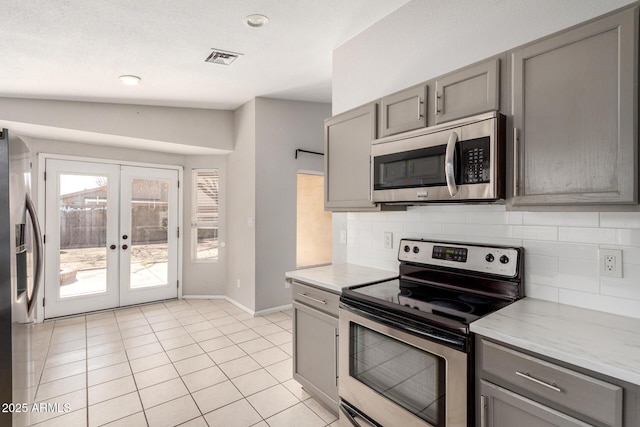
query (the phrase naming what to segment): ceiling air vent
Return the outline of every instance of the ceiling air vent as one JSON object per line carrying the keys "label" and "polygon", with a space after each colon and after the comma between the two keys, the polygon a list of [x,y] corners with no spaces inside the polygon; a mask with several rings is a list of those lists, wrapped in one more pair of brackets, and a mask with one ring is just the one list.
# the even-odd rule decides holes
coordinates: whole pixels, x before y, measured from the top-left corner
{"label": "ceiling air vent", "polygon": [[205,59],[205,62],[225,65],[229,65],[237,58],[243,54],[239,53],[214,49],[213,49],[212,53]]}

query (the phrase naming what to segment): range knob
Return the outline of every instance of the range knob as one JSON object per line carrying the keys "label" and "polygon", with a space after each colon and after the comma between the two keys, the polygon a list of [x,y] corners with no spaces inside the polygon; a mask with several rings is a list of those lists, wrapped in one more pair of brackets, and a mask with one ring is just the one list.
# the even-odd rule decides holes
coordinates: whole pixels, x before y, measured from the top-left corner
{"label": "range knob", "polygon": [[494,260],[495,259],[493,254],[490,253],[485,256],[485,260],[488,262],[493,262]]}
{"label": "range knob", "polygon": [[406,253],[410,252],[410,248],[411,249],[409,245],[405,245],[403,249]]}
{"label": "range knob", "polygon": [[417,246],[414,246],[413,249],[413,253],[418,254],[420,250]]}
{"label": "range knob", "polygon": [[507,264],[509,262],[509,258],[505,255],[502,255],[500,258],[500,262],[503,264]]}

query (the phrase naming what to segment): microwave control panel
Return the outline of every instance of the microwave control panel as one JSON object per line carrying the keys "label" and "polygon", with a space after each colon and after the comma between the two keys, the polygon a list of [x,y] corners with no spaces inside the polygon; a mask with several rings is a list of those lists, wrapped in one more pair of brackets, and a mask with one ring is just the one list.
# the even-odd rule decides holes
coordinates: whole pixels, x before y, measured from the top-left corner
{"label": "microwave control panel", "polygon": [[486,183],[490,182],[490,142],[488,137],[463,141],[461,142],[462,168],[462,184],[467,184]]}

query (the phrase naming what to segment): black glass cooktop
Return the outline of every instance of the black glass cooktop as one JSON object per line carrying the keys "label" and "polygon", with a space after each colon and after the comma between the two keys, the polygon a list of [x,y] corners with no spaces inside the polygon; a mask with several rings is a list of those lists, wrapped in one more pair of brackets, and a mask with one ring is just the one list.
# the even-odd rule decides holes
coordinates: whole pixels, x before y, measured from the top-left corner
{"label": "black glass cooktop", "polygon": [[466,326],[470,323],[511,303],[512,302],[482,295],[448,289],[435,286],[398,279],[367,285],[351,287],[343,291],[344,298],[376,304],[388,310],[410,314],[414,317],[420,317],[451,325],[456,323],[461,326]]}

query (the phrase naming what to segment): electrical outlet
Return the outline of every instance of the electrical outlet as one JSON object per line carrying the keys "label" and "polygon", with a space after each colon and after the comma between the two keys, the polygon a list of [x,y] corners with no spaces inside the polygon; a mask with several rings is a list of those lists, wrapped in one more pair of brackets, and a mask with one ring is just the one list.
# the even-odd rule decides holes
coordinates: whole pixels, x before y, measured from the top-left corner
{"label": "electrical outlet", "polygon": [[347,244],[347,230],[343,229],[341,229],[340,232],[340,236],[339,241],[340,239],[340,244]]}
{"label": "electrical outlet", "polygon": [[288,289],[290,288],[290,283],[289,279],[286,279],[285,282],[285,288]]}
{"label": "electrical outlet", "polygon": [[387,249],[393,249],[393,233],[391,232],[384,232],[384,248]]}
{"label": "electrical outlet", "polygon": [[237,288],[240,288],[241,287],[240,283],[240,279],[237,279]]}
{"label": "electrical outlet", "polygon": [[622,263],[622,251],[613,249],[600,249],[599,252],[600,276],[606,277],[623,278]]}

